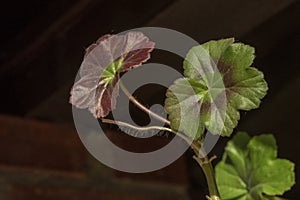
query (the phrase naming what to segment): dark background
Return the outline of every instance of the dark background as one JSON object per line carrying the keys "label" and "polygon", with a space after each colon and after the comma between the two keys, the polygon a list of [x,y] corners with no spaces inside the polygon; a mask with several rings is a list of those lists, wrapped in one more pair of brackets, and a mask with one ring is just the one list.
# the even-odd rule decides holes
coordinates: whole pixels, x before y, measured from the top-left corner
{"label": "dark background", "polygon": [[[300,68],[300,2],[295,0],[254,0],[250,1],[232,0],[225,1],[219,0],[113,0],[109,1],[97,0],[55,0],[49,1],[30,0],[21,2],[8,1],[2,4],[0,9],[1,33],[0,42],[1,46],[0,57],[0,113],[0,199],[8,200],[25,199],[154,199],[199,199],[199,195],[206,194],[206,186],[200,169],[193,163],[190,152],[165,169],[150,173],[137,175],[118,172],[101,165],[88,154],[82,145],[74,129],[71,113],[71,107],[68,103],[70,89],[83,57],[85,48],[100,36],[107,33],[116,33],[133,28],[145,26],[156,26],[174,29],[188,35],[201,43],[213,39],[233,37],[256,48],[256,59],[254,65],[264,73],[270,89],[259,110],[244,113],[237,129],[246,131],[253,135],[264,133],[274,133],[277,139],[279,148],[279,156],[289,159],[296,163],[296,172],[299,180],[299,140],[300,136],[299,119],[300,108],[299,104]],[[108,134],[119,146],[135,151],[145,151],[162,145],[168,142],[169,138],[153,138],[148,141],[137,140],[111,130]],[[164,95],[164,89],[148,87],[146,95],[144,90],[136,91],[141,101],[148,105],[159,102]],[[155,51],[151,60],[177,67],[182,60],[173,55],[163,52]],[[296,185],[285,196],[291,199],[297,199],[300,195]],[[215,149],[215,153],[220,157],[226,138]],[[139,116],[144,115],[133,110],[133,115]]]}

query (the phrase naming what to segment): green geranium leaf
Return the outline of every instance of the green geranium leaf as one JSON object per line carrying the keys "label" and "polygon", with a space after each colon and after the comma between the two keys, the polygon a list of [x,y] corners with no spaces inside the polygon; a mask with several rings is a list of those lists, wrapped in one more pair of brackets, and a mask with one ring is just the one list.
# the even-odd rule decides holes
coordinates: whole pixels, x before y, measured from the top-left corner
{"label": "green geranium leaf", "polygon": [[239,132],[234,137],[227,145],[221,162],[216,165],[216,179],[222,200],[254,200],[279,199],[276,195],[281,195],[295,184],[294,164],[286,159],[277,159],[277,148],[275,139],[273,135],[267,134],[256,136],[251,139],[247,133]]}
{"label": "green geranium leaf", "polygon": [[[215,41],[211,41],[199,46],[193,47],[188,53],[184,62],[184,73],[185,77],[178,80],[170,87],[166,94],[167,98],[165,104],[165,108],[168,114],[173,129],[182,131],[191,136],[197,138],[201,136],[205,128],[213,134],[219,134],[223,136],[230,136],[233,130],[236,126],[240,117],[239,110],[250,110],[259,107],[261,99],[265,96],[267,89],[267,84],[264,79],[263,73],[252,67],[251,67],[254,57],[254,48],[241,43],[234,43],[234,38]],[[194,119],[190,120],[186,114],[191,111],[197,112],[198,120]],[[191,132],[191,126],[197,127],[196,132]]]}

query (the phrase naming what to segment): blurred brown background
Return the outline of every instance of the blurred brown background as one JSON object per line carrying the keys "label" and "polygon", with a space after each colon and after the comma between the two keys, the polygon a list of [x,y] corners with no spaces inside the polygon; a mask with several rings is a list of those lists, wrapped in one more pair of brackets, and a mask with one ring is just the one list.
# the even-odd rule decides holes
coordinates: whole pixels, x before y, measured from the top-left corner
{"label": "blurred brown background", "polygon": [[[1,93],[0,104],[0,199],[7,200],[99,199],[103,200],[124,199],[136,200],[169,199],[204,199],[207,189],[201,171],[191,159],[192,152],[188,152],[173,164],[159,171],[143,174],[131,174],[118,172],[104,166],[90,156],[81,143],[74,128],[71,113],[71,107],[68,102],[70,88],[82,60],[85,48],[103,34],[114,33],[142,26],[156,26],[174,29],[192,37],[200,43],[213,39],[233,37],[256,48],[255,66],[265,73],[270,89],[259,110],[242,113],[242,118],[237,130],[245,130],[251,134],[274,133],[278,141],[280,157],[288,158],[296,163],[296,174],[300,168],[299,150],[300,132],[299,124],[300,48],[300,2],[295,0],[156,0],[149,1],[141,0],[59,0],[46,1],[38,0],[18,1],[20,2],[7,1],[0,6],[1,14],[0,89]],[[110,138],[120,146],[137,152],[161,146],[168,142],[170,138],[161,138],[155,137],[146,141],[136,140],[126,135],[110,131]],[[149,88],[147,94],[141,90],[137,91],[141,101],[148,105],[162,101],[165,89]],[[182,60],[171,54],[154,51],[152,60],[178,68]],[[300,195],[297,185],[284,196],[296,200]],[[226,139],[223,139],[214,151],[217,155],[221,155]],[[137,111],[133,111],[133,115],[143,115]]]}

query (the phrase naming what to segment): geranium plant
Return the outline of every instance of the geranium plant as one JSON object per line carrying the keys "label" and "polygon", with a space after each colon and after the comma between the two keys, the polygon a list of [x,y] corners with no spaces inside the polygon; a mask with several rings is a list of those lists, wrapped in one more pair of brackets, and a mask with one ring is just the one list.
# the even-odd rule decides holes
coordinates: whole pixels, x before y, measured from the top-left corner
{"label": "geranium plant", "polygon": [[206,177],[209,190],[208,199],[217,200],[252,200],[275,199],[291,188],[295,182],[294,164],[287,160],[277,158],[277,148],[275,138],[270,134],[251,137],[246,132],[238,132],[227,145],[222,160],[214,168],[211,162],[215,156],[209,158],[202,148],[203,142],[207,132],[225,137],[230,137],[240,118],[239,110],[248,111],[259,107],[261,100],[266,94],[268,88],[262,72],[251,66],[255,57],[253,47],[240,43],[235,43],[233,38],[210,41],[204,44],[191,48],[183,63],[184,77],[178,79],[168,88],[164,105],[168,120],[151,111],[130,94],[120,79],[121,74],[141,65],[150,58],[150,53],[155,45],[141,32],[130,32],[123,35],[106,35],[102,37],[94,44],[87,48],[83,62],[80,69],[80,78],[74,85],[71,91],[70,103],[79,108],[88,108],[95,118],[99,118],[105,123],[110,123],[135,128],[133,125],[105,118],[116,106],[119,87],[138,108],[159,120],[165,123],[165,127],[155,127],[159,129],[171,132],[179,136],[190,144],[195,153],[194,158],[202,169]]}

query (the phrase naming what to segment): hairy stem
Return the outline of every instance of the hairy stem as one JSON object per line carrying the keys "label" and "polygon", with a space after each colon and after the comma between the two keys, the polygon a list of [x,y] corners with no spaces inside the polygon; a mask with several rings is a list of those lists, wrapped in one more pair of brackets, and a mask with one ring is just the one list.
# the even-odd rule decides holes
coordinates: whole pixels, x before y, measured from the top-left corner
{"label": "hairy stem", "polygon": [[200,151],[200,147],[193,143],[193,142],[190,138],[179,132],[175,131],[172,129],[165,127],[158,126],[140,127],[134,126],[130,124],[124,122],[108,119],[102,119],[102,122],[105,123],[118,125],[127,127],[140,131],[145,131],[154,129],[158,130],[167,131],[172,133],[178,136],[184,140],[189,144],[191,144],[191,146],[196,152]]}
{"label": "hairy stem", "polygon": [[126,88],[120,80],[120,86],[122,90],[132,103],[134,104],[143,111],[148,114],[160,121],[164,122],[166,124],[170,125],[170,121],[169,121],[166,119],[158,115],[147,108],[143,105],[136,99],[134,98]]}
{"label": "hairy stem", "polygon": [[[146,130],[155,129],[167,131],[171,132],[185,140],[188,144],[190,144],[192,149],[195,151],[197,156],[192,157],[198,162],[198,163],[202,169],[205,175],[207,181],[209,192],[209,197],[206,197],[210,200],[220,200],[220,197],[216,182],[215,176],[214,169],[211,162],[215,157],[214,155],[211,159],[208,159],[207,154],[201,149],[199,144],[197,143],[191,138],[182,133],[173,130],[169,128],[157,126],[147,127],[137,127],[130,124],[128,124],[124,122],[115,121],[107,119],[102,119],[102,122],[126,126],[130,128],[133,128],[137,130]],[[170,121],[158,115],[147,108],[143,105],[136,99],[134,98],[126,88],[120,80],[120,86],[122,90],[133,104],[134,104],[143,111],[158,120],[161,121],[170,126]],[[201,159],[199,156],[200,154],[202,157]]]}

